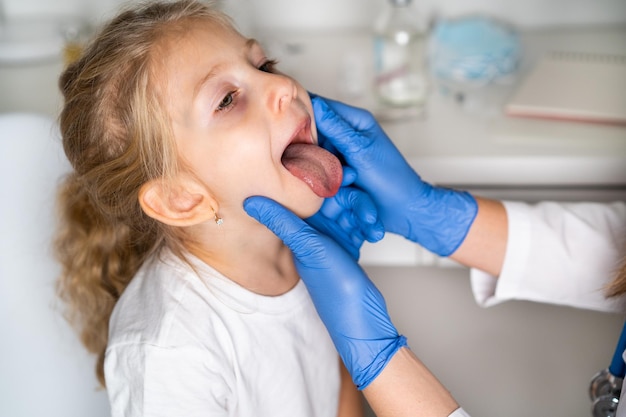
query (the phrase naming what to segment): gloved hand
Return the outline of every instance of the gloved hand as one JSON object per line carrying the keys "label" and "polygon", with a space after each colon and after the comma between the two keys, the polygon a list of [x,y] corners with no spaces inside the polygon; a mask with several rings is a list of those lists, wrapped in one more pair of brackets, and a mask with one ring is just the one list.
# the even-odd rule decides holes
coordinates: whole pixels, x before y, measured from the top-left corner
{"label": "gloved hand", "polygon": [[336,195],[330,198],[326,198],[320,210],[305,221],[319,231],[331,237],[341,245],[355,260],[359,259],[360,249],[364,241],[376,242],[384,238],[384,227],[379,219],[375,205],[369,196],[364,192],[350,186],[356,178],[356,174],[352,169],[344,167],[342,185]]}
{"label": "gloved hand", "polygon": [[357,174],[355,185],[369,193],[376,204],[381,218],[386,230],[403,236],[442,256],[447,256],[453,253],[463,241],[477,213],[477,203],[469,193],[433,186],[421,180],[420,176],[414,171],[369,112],[317,96],[313,96],[312,101],[321,145],[342,155],[349,167],[355,170]]}
{"label": "gloved hand", "polygon": [[357,388],[364,389],[375,379],[398,349],[406,345],[406,338],[399,335],[389,317],[384,299],[378,290],[350,254],[331,238],[317,231],[295,215],[277,203],[265,197],[250,197],[243,203],[246,212],[273,231],[290,248],[294,255],[296,267],[310,294],[314,304]]}

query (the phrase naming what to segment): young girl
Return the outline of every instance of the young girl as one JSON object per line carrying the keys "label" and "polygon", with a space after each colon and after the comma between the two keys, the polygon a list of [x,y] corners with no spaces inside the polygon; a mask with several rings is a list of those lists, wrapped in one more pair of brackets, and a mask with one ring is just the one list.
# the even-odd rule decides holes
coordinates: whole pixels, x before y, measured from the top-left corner
{"label": "young girl", "polygon": [[291,251],[270,231],[247,215],[241,206],[247,196],[266,195],[306,218],[318,212],[324,198],[335,194],[341,183],[341,163],[319,146],[309,95],[296,81],[276,71],[257,42],[237,34],[228,19],[209,6],[192,0],[170,3],[154,3],[118,15],[102,31],[80,58],[62,74],[60,84],[65,100],[60,122],[65,152],[75,171],[64,182],[60,196],[63,221],[56,245],[63,269],[58,288],[87,348],[98,355],[97,376],[107,388],[113,416],[350,416],[362,414],[360,400],[294,267]]}

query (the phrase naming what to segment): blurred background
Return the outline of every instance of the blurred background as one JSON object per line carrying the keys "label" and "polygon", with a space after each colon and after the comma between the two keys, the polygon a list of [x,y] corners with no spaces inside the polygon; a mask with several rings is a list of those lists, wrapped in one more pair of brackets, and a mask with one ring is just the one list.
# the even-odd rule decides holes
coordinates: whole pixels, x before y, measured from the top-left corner
{"label": "blurred background", "polygon": [[[377,99],[375,87],[377,52],[373,41],[391,7],[388,0],[220,0],[219,5],[232,16],[243,34],[259,38],[282,70],[294,76],[309,90],[371,109],[412,164],[425,179],[438,184],[468,189],[489,197],[524,200],[603,201],[626,199],[626,129],[623,123],[590,123],[510,117],[507,107],[546,53],[561,51],[574,54],[626,56],[626,0],[415,0],[400,13],[413,19],[422,39],[425,65],[421,70],[429,86],[424,99],[404,106]],[[56,85],[59,74],[93,32],[125,2],[108,0],[0,0],[0,199],[4,207],[0,213],[0,411],[0,417],[97,417],[110,415],[105,392],[97,387],[92,361],[61,316],[54,295],[54,280],[58,270],[50,255],[49,242],[53,227],[54,186],[67,167],[61,152],[55,122],[62,102]],[[362,262],[385,296],[394,320],[414,349],[472,416],[591,416],[587,387],[592,375],[609,364],[623,321],[623,316],[514,300],[485,310],[475,304],[471,293],[467,270],[390,235],[380,244],[364,246]],[[466,45],[467,37],[455,37],[455,53],[474,48],[482,59],[478,74],[459,66],[456,79],[437,77],[432,68],[435,55],[451,37],[434,37],[476,15],[470,34],[497,34]],[[624,97],[624,62],[622,58],[613,90]],[[510,65],[495,75],[483,71],[504,62]]]}

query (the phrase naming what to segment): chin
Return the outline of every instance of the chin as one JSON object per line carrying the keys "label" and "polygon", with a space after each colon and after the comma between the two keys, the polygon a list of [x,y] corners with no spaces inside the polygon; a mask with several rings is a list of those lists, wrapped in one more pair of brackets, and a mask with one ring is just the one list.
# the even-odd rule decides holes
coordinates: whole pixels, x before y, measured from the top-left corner
{"label": "chin", "polygon": [[295,213],[299,217],[303,219],[310,217],[319,211],[325,199],[314,194],[313,198],[302,199],[296,204],[285,204],[285,206]]}

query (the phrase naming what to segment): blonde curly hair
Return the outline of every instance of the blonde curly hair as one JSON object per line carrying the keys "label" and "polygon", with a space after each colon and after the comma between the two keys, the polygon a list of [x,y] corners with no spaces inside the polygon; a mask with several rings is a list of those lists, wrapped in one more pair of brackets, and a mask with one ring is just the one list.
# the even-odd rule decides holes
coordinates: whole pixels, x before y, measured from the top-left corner
{"label": "blonde curly hair", "polygon": [[172,229],[143,214],[138,199],[139,188],[148,181],[158,178],[170,178],[183,167],[178,160],[170,124],[157,83],[156,71],[159,67],[158,46],[165,37],[178,33],[184,33],[190,21],[208,21],[231,25],[230,20],[210,4],[189,0],[173,2],[153,2],[122,12],[105,26],[85,50],[81,57],[64,71],[59,82],[64,99],[60,122],[64,149],[73,169],[60,187],[58,200],[60,219],[55,243],[56,255],[63,268],[57,283],[57,292],[66,305],[66,316],[79,333],[82,342],[89,351],[97,355],[96,374],[101,385],[105,386],[103,365],[108,336],[109,318],[118,299],[145,259],[166,245],[180,255],[180,236]]}

